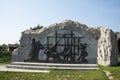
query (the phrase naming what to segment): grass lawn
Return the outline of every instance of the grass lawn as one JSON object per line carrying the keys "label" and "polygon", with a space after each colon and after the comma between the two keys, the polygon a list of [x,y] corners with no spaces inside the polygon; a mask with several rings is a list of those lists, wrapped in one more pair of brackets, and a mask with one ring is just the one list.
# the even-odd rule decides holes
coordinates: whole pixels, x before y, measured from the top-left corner
{"label": "grass lawn", "polygon": [[120,80],[120,66],[112,67],[114,66],[108,67],[100,66],[100,67],[102,70],[106,70],[111,72],[114,79],[115,80]]}
{"label": "grass lawn", "polygon": [[[28,72],[30,73],[18,72],[0,72],[0,80],[108,80],[104,72],[103,71],[103,70],[107,70],[111,72],[114,79],[112,80],[120,80],[120,66],[113,67],[109,67],[99,66],[101,68],[98,70],[51,70],[50,73],[32,73]],[[4,52],[6,53],[0,52],[0,64],[10,63],[11,59],[11,54]],[[120,57],[119,60],[120,62]]]}
{"label": "grass lawn", "polygon": [[103,70],[107,70],[111,72],[114,79],[112,80],[120,80],[120,66],[113,67],[109,67],[99,66],[101,68],[98,70],[51,70],[50,73],[32,73],[28,72],[30,73],[18,72],[0,72],[0,80],[108,80],[104,72],[103,71]]}
{"label": "grass lawn", "polygon": [[[111,66],[107,67],[103,66],[98,66],[102,69],[100,70],[107,70],[111,72],[114,79],[115,80],[120,80],[120,65],[118,66]],[[120,56],[118,59],[120,63]]]}
{"label": "grass lawn", "polygon": [[0,80],[107,80],[107,78],[103,72],[104,71],[98,70],[51,70],[51,72],[49,73],[30,73],[16,72],[0,72]]}

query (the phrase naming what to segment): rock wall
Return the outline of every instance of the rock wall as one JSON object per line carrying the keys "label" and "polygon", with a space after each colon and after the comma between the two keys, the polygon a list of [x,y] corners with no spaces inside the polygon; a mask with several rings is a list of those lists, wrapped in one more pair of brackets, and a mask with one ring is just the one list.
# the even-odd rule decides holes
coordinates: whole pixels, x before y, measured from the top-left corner
{"label": "rock wall", "polygon": [[[44,45],[48,42],[47,41],[46,37],[54,35],[56,30],[60,33],[67,33],[72,30],[75,35],[75,36],[79,37],[83,37],[85,38],[81,40],[82,43],[86,43],[88,44],[87,49],[88,56],[87,57],[88,63],[93,64],[97,63],[99,64],[108,66],[109,65],[116,65],[118,62],[118,54],[117,43],[117,39],[113,31],[108,29],[102,28],[90,28],[83,24],[69,20],[65,20],[60,23],[56,23],[44,28],[36,30],[27,30],[23,32],[20,40],[20,46],[13,54],[12,61],[18,61],[22,62],[27,57],[30,52],[31,45],[30,44],[31,38],[34,38],[38,40]],[[45,60],[46,56],[43,50],[40,50],[38,58],[41,60]],[[60,51],[63,48],[59,48]]]}
{"label": "rock wall", "polygon": [[[13,60],[11,61],[24,61],[24,60],[28,55],[30,52],[31,45],[30,44],[30,39],[33,38],[37,39],[38,40],[44,45],[47,43],[47,36],[52,36],[54,35],[56,30],[57,30],[57,32],[62,34],[66,33],[70,33],[71,29],[75,35],[75,36],[80,37],[84,37],[81,41],[82,43],[86,43],[88,44],[87,49],[88,55],[87,57],[88,63],[96,63],[97,61],[97,41],[95,37],[93,35],[86,31],[88,27],[86,25],[78,23],[79,22],[75,22],[68,20],[64,21],[63,21],[60,23],[53,24],[47,27],[46,29],[42,29],[35,31],[28,30],[23,32],[20,41],[21,48],[19,50],[18,48],[18,53],[17,55],[13,54]],[[39,54],[38,58],[41,60],[45,60],[46,56],[44,53],[44,51],[40,51]],[[59,47],[58,51],[59,49],[59,53],[62,48]],[[15,58],[16,57],[18,58]]]}
{"label": "rock wall", "polygon": [[107,66],[112,65],[116,65],[118,62],[118,53],[117,42],[117,38],[115,34],[112,30],[103,28],[100,28],[100,37],[98,41],[98,59],[97,57],[98,61],[98,65],[99,64]]}

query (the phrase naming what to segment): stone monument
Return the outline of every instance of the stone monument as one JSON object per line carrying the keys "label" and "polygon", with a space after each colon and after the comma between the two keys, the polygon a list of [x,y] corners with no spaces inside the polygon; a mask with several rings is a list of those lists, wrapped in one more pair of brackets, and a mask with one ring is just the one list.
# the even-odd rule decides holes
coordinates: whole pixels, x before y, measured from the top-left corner
{"label": "stone monument", "polygon": [[[15,62],[25,62],[23,61],[32,62],[46,62],[65,63],[76,63],[95,64],[99,64],[107,66],[111,65],[115,65],[118,64],[118,55],[117,38],[115,34],[112,30],[103,28],[102,27],[92,28],[88,27],[87,25],[76,22],[69,20],[64,20],[64,21],[50,25],[51,26],[43,27],[42,29],[32,30],[27,30],[22,32],[22,35],[20,41],[20,47],[12,53],[12,61]],[[37,47],[36,48],[36,44],[37,46],[41,45],[41,48]],[[32,38],[32,42],[31,44],[31,40]]]}

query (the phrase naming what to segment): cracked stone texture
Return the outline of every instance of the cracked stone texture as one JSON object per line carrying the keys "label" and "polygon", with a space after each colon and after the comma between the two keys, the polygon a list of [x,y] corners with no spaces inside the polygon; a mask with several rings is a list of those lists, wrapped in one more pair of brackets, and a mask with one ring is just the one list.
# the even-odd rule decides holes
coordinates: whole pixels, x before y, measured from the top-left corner
{"label": "cracked stone texture", "polygon": [[[82,41],[82,43],[86,43],[89,44],[87,48],[87,50],[88,54],[87,59],[89,63],[97,63],[103,65],[113,65],[117,64],[117,49],[116,40],[117,40],[113,32],[110,30],[99,27],[93,28],[91,28],[84,24],[78,23],[80,22],[76,22],[69,20],[64,20],[64,21],[50,25],[41,29],[35,30],[27,30],[22,32],[22,35],[20,41],[20,47],[14,52],[12,56],[13,56],[12,61],[18,61],[23,62],[24,60],[28,55],[30,51],[31,46],[30,43],[30,39],[32,38],[36,38],[34,39],[40,40],[40,41],[43,45],[46,44],[46,36],[49,36],[54,35],[55,30],[56,30],[60,33],[68,33],[72,29],[75,35],[80,37],[82,36],[85,38]],[[46,57],[46,55],[42,54],[45,52],[42,50],[40,50],[38,58],[44,60]],[[62,51],[62,48],[58,49],[60,50],[61,49]],[[52,40],[51,41],[52,43]]]}
{"label": "cracked stone texture", "polygon": [[107,66],[112,65],[116,65],[118,62],[118,53],[117,42],[117,38],[115,34],[112,30],[103,28],[100,28],[100,33],[101,35],[98,41],[98,64],[104,65]]}

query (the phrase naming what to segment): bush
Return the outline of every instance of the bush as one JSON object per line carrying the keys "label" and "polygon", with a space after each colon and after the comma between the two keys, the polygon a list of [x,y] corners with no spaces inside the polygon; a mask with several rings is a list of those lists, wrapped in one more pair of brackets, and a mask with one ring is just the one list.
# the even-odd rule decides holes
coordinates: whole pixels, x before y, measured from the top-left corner
{"label": "bush", "polygon": [[8,51],[8,45],[4,44],[2,45],[0,45],[0,51]]}
{"label": "bush", "polygon": [[39,26],[39,23],[37,26],[32,28],[30,26],[30,30],[35,30],[43,28],[43,26]]}
{"label": "bush", "polygon": [[12,53],[7,51],[0,51],[0,63],[10,63],[11,61]]}

